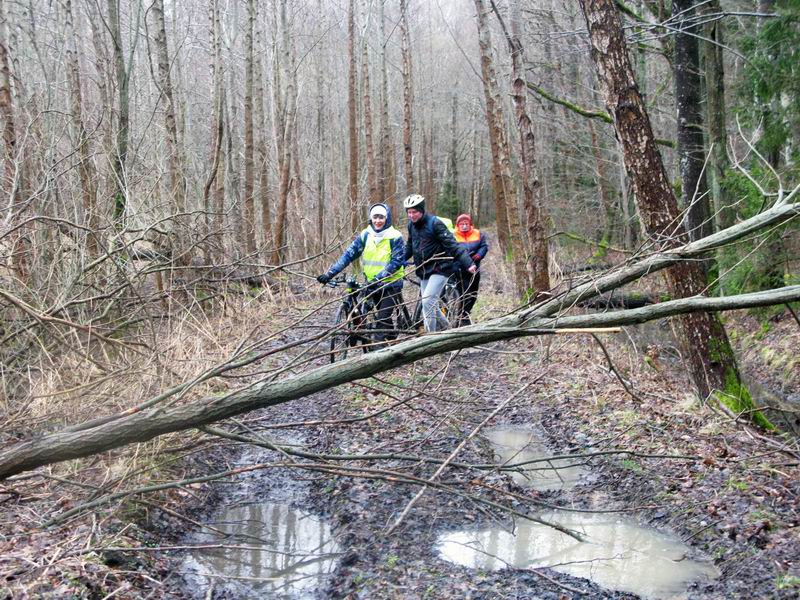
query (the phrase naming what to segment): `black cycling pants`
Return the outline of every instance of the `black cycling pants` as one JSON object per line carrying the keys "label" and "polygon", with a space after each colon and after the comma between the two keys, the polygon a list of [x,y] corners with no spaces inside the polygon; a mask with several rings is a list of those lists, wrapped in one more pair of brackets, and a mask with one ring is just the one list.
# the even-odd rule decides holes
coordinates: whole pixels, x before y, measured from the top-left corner
{"label": "black cycling pants", "polygon": [[467,271],[461,270],[454,275],[457,288],[461,302],[461,309],[460,324],[470,324],[469,316],[477,300],[478,292],[480,284],[480,272],[472,274]]}

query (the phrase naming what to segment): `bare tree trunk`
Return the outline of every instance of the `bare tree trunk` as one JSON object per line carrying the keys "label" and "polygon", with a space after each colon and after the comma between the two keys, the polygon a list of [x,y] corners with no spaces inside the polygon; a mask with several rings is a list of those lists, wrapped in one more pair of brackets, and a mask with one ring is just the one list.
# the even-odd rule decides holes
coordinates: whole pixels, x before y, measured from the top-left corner
{"label": "bare tree trunk", "polygon": [[280,0],[280,26],[282,42],[278,60],[280,64],[277,70],[275,86],[278,94],[281,80],[285,81],[286,87],[285,102],[275,110],[283,115],[277,122],[281,129],[277,132],[279,137],[278,151],[280,155],[279,166],[279,189],[278,208],[274,230],[275,244],[273,259],[273,264],[282,264],[285,254],[287,210],[291,179],[292,151],[292,142],[291,137],[294,131],[294,122],[296,106],[296,89],[294,83],[291,45],[292,41],[289,32],[289,27],[287,13],[287,0]]}
{"label": "bare tree trunk", "polygon": [[[327,161],[326,144],[327,144],[324,115],[325,99],[325,81],[324,77],[325,67],[323,63],[325,52],[322,47],[317,55],[315,64],[316,72],[316,121],[317,143],[317,224],[316,236],[317,240],[317,252],[322,253],[326,246],[325,218],[326,188],[326,173]],[[318,9],[321,15],[324,5],[322,0],[318,0]],[[321,39],[320,44],[325,43]]]}
{"label": "bare tree trunk", "polygon": [[687,228],[691,239],[698,239],[709,235],[713,230],[713,225],[707,191],[705,172],[705,151],[703,135],[703,121],[700,105],[701,83],[699,64],[698,27],[691,25],[695,20],[694,0],[673,0],[674,17],[677,22],[677,30],[675,36],[673,70],[674,68],[676,104],[678,121],[677,146],[680,173],[682,184],[682,206],[687,212]]}
{"label": "bare tree trunk", "polygon": [[172,81],[170,73],[170,63],[164,16],[163,0],[154,0],[152,11],[155,22],[155,33],[154,44],[156,50],[159,86],[165,101],[164,112],[166,136],[167,164],[167,175],[169,197],[173,200],[179,217],[175,220],[173,234],[177,248],[173,253],[180,264],[187,264],[189,258],[187,254],[188,248],[186,244],[187,233],[184,229],[188,220],[183,216],[186,211],[186,187],[181,160]]}
{"label": "bare tree trunk", "polygon": [[257,54],[255,69],[255,101],[254,113],[257,135],[257,145],[259,193],[259,203],[261,214],[261,237],[263,246],[262,250],[267,257],[273,240],[271,210],[273,200],[270,187],[270,156],[268,138],[268,126],[265,107],[266,97],[264,72],[265,66],[261,59],[264,54],[264,42],[262,28],[257,24],[256,36]]}
{"label": "bare tree trunk", "polygon": [[358,185],[359,165],[358,134],[356,75],[355,32],[355,0],[348,0],[348,55],[349,65],[348,88],[348,138],[349,160],[349,204],[351,211],[351,229],[354,233],[358,228],[360,219],[358,208]]}
{"label": "bare tree trunk", "polygon": [[413,115],[413,78],[410,34],[408,22],[408,0],[400,0],[400,21],[402,64],[403,90],[403,138],[405,186],[406,194],[414,191],[412,139]]}
{"label": "bare tree trunk", "polygon": [[118,229],[122,228],[127,201],[128,189],[126,168],[129,137],[129,120],[130,107],[129,94],[130,72],[126,64],[120,27],[119,8],[119,0],[108,0],[109,28],[114,50],[114,57],[118,103],[118,113],[116,125],[116,150],[113,160],[114,182],[116,190],[114,194],[113,221]]}
{"label": "bare tree trunk", "polygon": [[371,100],[368,47],[366,41],[362,41],[362,59],[363,103],[365,146],[365,156],[367,168],[367,174],[369,201],[371,203],[383,199],[378,196],[378,187],[376,161],[373,139]]}
{"label": "bare tree trunk", "polygon": [[89,140],[84,121],[83,111],[82,88],[76,34],[74,28],[72,5],[71,0],[65,0],[65,32],[67,37],[66,54],[70,94],[71,116],[73,132],[77,149],[78,168],[85,224],[90,230],[86,238],[87,250],[90,256],[96,256],[98,251],[99,221],[96,204],[96,175],[89,145]]}
{"label": "bare tree trunk", "polygon": [[[521,41],[521,21],[518,0],[509,0],[510,34],[506,31],[512,62],[511,96],[515,109],[518,130],[519,152],[519,162],[524,212],[527,220],[526,279],[530,294],[534,297],[550,290],[548,241],[544,225],[545,215],[541,200],[540,185],[537,174],[535,137],[532,122],[527,111],[526,61]],[[492,0],[496,15],[502,24],[502,19]]]}
{"label": "bare tree trunk", "polygon": [[615,223],[617,210],[609,185],[609,181],[607,177],[606,170],[593,121],[590,119],[586,121],[590,134],[590,138],[597,176],[596,177],[600,202],[603,210],[604,220],[604,225],[602,230],[597,232],[601,235],[599,239],[601,244],[609,245],[613,243]]}
{"label": "bare tree trunk", "polygon": [[[4,0],[0,0],[0,113],[3,117],[3,136],[4,146],[2,180],[2,189],[5,202],[3,220],[3,234],[6,228],[16,223],[21,208],[17,205],[21,181],[18,157],[16,126],[16,117],[13,105],[12,86],[11,54],[9,48],[9,32]],[[29,281],[28,261],[24,230],[18,227],[11,236],[10,263],[17,277],[24,282]]]}
{"label": "bare tree trunk", "polygon": [[[636,84],[617,10],[612,0],[580,0],[591,40],[591,54],[597,70],[600,87],[621,143],[628,174],[631,180],[645,231],[659,248],[674,248],[686,241],[686,234],[681,224],[677,203],[656,145],[650,122]],[[718,389],[739,398],[746,392],[739,382],[738,368],[725,331],[718,317],[710,313],[697,313],[681,318],[684,347],[692,378],[703,400]],[[677,298],[685,298],[701,294],[706,286],[703,270],[696,262],[686,262],[668,269],[666,274],[671,293]]]}
{"label": "bare tree trunk", "polygon": [[459,204],[461,204],[459,193],[458,152],[458,94],[452,93],[452,108],[450,134],[450,150],[448,160],[448,169],[449,171],[447,179],[451,182],[452,195],[459,199]]}
{"label": "bare tree trunk", "polygon": [[209,0],[209,14],[212,55],[212,101],[213,105],[212,126],[213,137],[212,146],[212,162],[204,184],[203,203],[206,227],[209,238],[206,254],[206,262],[212,263],[215,252],[211,249],[218,245],[221,254],[223,246],[222,238],[224,206],[211,202],[211,191],[218,178],[224,129],[223,114],[224,98],[222,82],[223,78],[221,55],[221,26],[219,18],[218,0]]}
{"label": "bare tree trunk", "polygon": [[395,219],[399,219],[399,200],[396,196],[394,178],[394,165],[395,157],[389,123],[389,107],[388,74],[386,55],[386,45],[385,18],[384,11],[386,0],[380,0],[378,4],[379,8],[380,36],[381,91],[380,98],[381,105],[380,118],[380,150],[377,163],[379,187],[379,197],[382,201],[387,202],[392,210]]}
{"label": "bare tree trunk", "polygon": [[511,244],[506,206],[507,202],[505,195],[500,161],[499,140],[497,128],[495,122],[495,100],[490,86],[489,81],[495,78],[492,54],[492,45],[486,17],[486,8],[483,0],[475,0],[481,60],[481,71],[483,82],[486,116],[492,162],[492,187],[493,191],[498,241],[503,256],[508,256]]}
{"label": "bare tree trunk", "polygon": [[[723,24],[721,19],[709,17],[703,29],[703,37],[700,41],[704,56],[706,100],[706,116],[710,157],[708,170],[711,184],[711,193],[715,211],[717,228],[722,230],[734,224],[736,215],[730,192],[723,183],[726,170],[731,166],[727,149],[728,139],[726,123],[726,113],[723,52],[724,41],[722,32]],[[715,14],[720,12],[719,0],[710,0],[702,9],[703,14]]]}
{"label": "bare tree trunk", "polygon": [[253,109],[254,79],[254,32],[256,17],[256,0],[247,0],[247,23],[245,37],[245,77],[244,100],[244,165],[243,220],[244,247],[247,255],[251,257],[256,254],[254,184],[255,177],[254,160],[255,151],[254,136]]}

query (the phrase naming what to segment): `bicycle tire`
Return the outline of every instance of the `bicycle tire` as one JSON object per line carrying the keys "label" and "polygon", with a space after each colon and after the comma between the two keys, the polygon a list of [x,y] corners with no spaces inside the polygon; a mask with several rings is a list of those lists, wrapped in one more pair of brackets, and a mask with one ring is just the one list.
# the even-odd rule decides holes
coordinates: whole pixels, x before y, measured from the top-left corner
{"label": "bicycle tire", "polygon": [[410,329],[420,333],[424,333],[424,319],[422,311],[422,305],[421,298],[418,296],[415,306]]}
{"label": "bicycle tire", "polygon": [[358,309],[359,313],[358,318],[354,319],[356,322],[352,346],[361,345],[363,354],[377,349],[378,335],[376,331],[381,328],[377,318],[377,308],[373,302],[363,300],[359,302]]}
{"label": "bicycle tire", "polygon": [[334,329],[331,334],[330,343],[330,362],[333,363],[339,360],[346,360],[349,348],[353,345],[353,336],[350,324],[348,323],[351,311],[349,306],[344,302],[338,309],[334,321]]}
{"label": "bicycle tire", "polygon": [[398,308],[396,321],[397,323],[397,333],[407,333],[413,331],[414,328],[411,316],[405,304],[400,304]]}
{"label": "bicycle tire", "polygon": [[461,299],[456,286],[449,283],[445,285],[440,297],[441,309],[447,321],[450,328],[455,328],[459,326],[461,311]]}

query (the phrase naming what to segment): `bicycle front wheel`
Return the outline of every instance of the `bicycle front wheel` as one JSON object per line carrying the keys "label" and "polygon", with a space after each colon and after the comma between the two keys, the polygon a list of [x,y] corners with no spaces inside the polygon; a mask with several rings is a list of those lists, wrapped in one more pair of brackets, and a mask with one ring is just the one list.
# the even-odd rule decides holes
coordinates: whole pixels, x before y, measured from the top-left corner
{"label": "bicycle front wheel", "polygon": [[349,348],[353,345],[354,335],[352,331],[352,325],[350,321],[351,312],[346,304],[342,304],[337,311],[334,324],[334,330],[331,334],[330,341],[330,362],[346,360]]}

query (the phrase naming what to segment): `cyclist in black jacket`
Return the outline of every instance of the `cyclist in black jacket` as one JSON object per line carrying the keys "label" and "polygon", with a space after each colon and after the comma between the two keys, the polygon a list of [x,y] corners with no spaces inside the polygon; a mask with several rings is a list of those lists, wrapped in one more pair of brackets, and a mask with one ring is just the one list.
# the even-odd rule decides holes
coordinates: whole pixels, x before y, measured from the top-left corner
{"label": "cyclist in black jacket", "polygon": [[416,273],[420,280],[422,295],[422,303],[425,331],[430,332],[447,328],[447,322],[439,304],[439,296],[448,277],[460,267],[471,273],[476,273],[477,267],[467,253],[457,242],[444,223],[436,217],[425,212],[424,196],[413,194],[404,199],[404,207],[409,218],[408,231],[409,235],[406,243],[405,259],[414,258]]}

